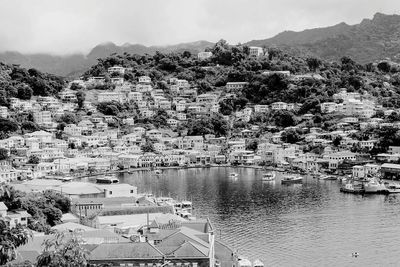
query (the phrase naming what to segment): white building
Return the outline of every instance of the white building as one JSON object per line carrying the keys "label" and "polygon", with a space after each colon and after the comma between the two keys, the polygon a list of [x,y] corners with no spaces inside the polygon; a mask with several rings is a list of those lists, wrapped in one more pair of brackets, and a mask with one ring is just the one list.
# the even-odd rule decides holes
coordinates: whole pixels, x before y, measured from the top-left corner
{"label": "white building", "polygon": [[199,52],[198,55],[198,59],[201,60],[205,60],[211,57],[212,57],[212,52]]}
{"label": "white building", "polygon": [[33,115],[35,123],[37,123],[39,125],[47,126],[52,124],[52,120],[51,113],[50,111],[41,111],[39,112],[35,112]]}
{"label": "white building", "polygon": [[8,111],[7,107],[3,106],[0,106],[0,117],[5,118],[9,117],[8,116]]}
{"label": "white building", "polygon": [[332,113],[337,111],[338,109],[338,107],[337,103],[331,102],[324,102],[326,103],[321,103],[321,112],[324,113]]}
{"label": "white building", "polygon": [[226,89],[229,91],[233,91],[240,90],[244,88],[244,86],[248,84],[247,82],[228,82],[226,85]]}
{"label": "white building", "polygon": [[125,96],[122,94],[117,92],[109,91],[105,91],[107,92],[102,92],[98,94],[97,99],[98,97],[98,102],[106,102],[113,101],[122,102],[125,100]]}
{"label": "white building", "polygon": [[258,47],[253,46],[249,47],[249,56],[254,57],[258,57],[264,55],[263,50],[263,48],[262,47]]}
{"label": "white building", "polygon": [[268,105],[255,105],[254,108],[255,113],[264,113],[268,111],[269,109]]}
{"label": "white building", "polygon": [[287,103],[283,102],[276,102],[271,104],[271,109],[274,110],[283,110],[287,109]]}
{"label": "white building", "polygon": [[146,84],[151,83],[151,78],[147,76],[142,76],[140,77],[139,78],[139,83]]}
{"label": "white building", "polygon": [[120,66],[115,66],[108,68],[108,73],[118,73],[123,75],[125,72],[125,68]]}

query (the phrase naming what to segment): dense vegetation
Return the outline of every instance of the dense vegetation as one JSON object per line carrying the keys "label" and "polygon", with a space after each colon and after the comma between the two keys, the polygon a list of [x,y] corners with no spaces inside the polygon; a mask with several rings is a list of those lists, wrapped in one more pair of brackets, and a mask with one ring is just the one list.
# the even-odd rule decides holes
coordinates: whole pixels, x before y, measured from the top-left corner
{"label": "dense vegetation", "polygon": [[7,187],[7,194],[0,195],[0,202],[4,202],[9,210],[20,209],[26,210],[32,217],[28,219],[28,227],[29,229],[41,232],[49,232],[51,227],[59,223],[63,213],[69,212],[70,208],[70,200],[66,197],[53,191],[46,191],[43,193],[26,193],[16,190],[11,187]]}
{"label": "dense vegetation", "polygon": [[31,69],[27,70],[16,66],[11,66],[0,63],[0,106],[10,106],[10,97],[15,97],[24,100],[29,100],[33,96],[50,96],[55,95],[64,87],[64,82],[62,78],[54,75],[42,73],[35,69]]}
{"label": "dense vegetation", "polygon": [[[222,103],[223,106],[232,105],[232,110],[237,109],[235,105],[242,106],[246,102],[268,104],[278,101],[303,103],[307,100],[316,100],[320,102],[331,101],[333,94],[338,92],[340,88],[346,88],[351,92],[361,92],[366,91],[375,97],[386,106],[400,106],[394,99],[399,96],[400,90],[398,86],[400,82],[399,68],[389,61],[378,65],[369,64],[365,65],[358,64],[348,57],[343,57],[340,62],[327,62],[313,57],[298,57],[287,54],[277,48],[265,49],[270,54],[266,57],[252,58],[248,57],[248,48],[243,45],[231,46],[222,39],[209,49],[214,54],[210,59],[201,61],[189,52],[165,54],[158,52],[153,56],[147,55],[143,56],[126,54],[120,55],[115,54],[103,59],[99,59],[98,64],[94,65],[85,73],[84,77],[104,75],[108,78],[107,69],[112,66],[117,65],[125,67],[130,67],[134,70],[126,72],[123,76],[126,80],[136,82],[138,77],[145,75],[151,77],[155,88],[166,88],[165,82],[170,76],[188,80],[197,88],[199,94],[216,91],[226,93],[225,86],[227,82],[234,82],[241,81],[250,83],[241,92],[232,92],[240,99],[239,103]],[[287,70],[294,74],[303,74],[310,73],[319,74],[318,78],[312,77],[306,78],[296,81],[279,74],[263,75],[262,71],[274,71]],[[230,108],[223,112],[228,114]],[[115,72],[112,76],[119,76]]]}

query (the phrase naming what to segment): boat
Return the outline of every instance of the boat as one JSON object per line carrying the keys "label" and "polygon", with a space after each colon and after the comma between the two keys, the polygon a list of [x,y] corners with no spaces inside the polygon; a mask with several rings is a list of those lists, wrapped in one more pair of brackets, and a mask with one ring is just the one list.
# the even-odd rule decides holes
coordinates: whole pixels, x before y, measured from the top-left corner
{"label": "boat", "polygon": [[303,177],[296,175],[285,175],[281,181],[281,184],[289,184],[302,183]]}
{"label": "boat", "polygon": [[264,267],[264,264],[261,260],[257,259],[253,262],[253,267]]}
{"label": "boat", "polygon": [[154,173],[157,175],[161,175],[162,174],[162,170],[158,169],[154,170]]}
{"label": "boat", "polygon": [[186,211],[182,211],[178,213],[177,214],[177,215],[185,219],[190,220],[196,220],[196,216],[195,218],[190,212]]}
{"label": "boat", "polygon": [[119,183],[119,179],[115,177],[105,176],[107,177],[100,177],[96,178],[96,183],[105,184],[112,184]]}
{"label": "boat", "polygon": [[322,175],[317,178],[320,180],[337,180],[338,178],[336,176],[332,175]]}
{"label": "boat", "polygon": [[378,194],[386,194],[388,193],[388,189],[385,185],[385,184],[380,182],[375,179],[371,179],[370,181],[364,184],[364,189],[365,193],[369,193],[369,194],[373,193]]}
{"label": "boat", "polygon": [[276,176],[275,172],[265,172],[264,174],[263,172],[262,181],[274,181]]}
{"label": "boat", "polygon": [[386,186],[387,192],[388,194],[399,193],[400,193],[400,184],[393,184],[385,183],[385,188]]}
{"label": "boat", "polygon": [[364,193],[364,189],[362,185],[363,184],[359,184],[347,183],[339,189],[341,190],[339,191],[346,193],[358,194],[362,194]]}
{"label": "boat", "polygon": [[238,267],[252,267],[252,265],[251,261],[245,258],[239,258],[238,261]]}
{"label": "boat", "polygon": [[238,176],[238,174],[233,172],[229,174],[229,177],[232,178],[237,178]]}
{"label": "boat", "polygon": [[182,201],[180,202],[175,202],[174,205],[175,211],[176,213],[184,211],[186,211],[190,213],[192,212],[193,206],[191,201]]}

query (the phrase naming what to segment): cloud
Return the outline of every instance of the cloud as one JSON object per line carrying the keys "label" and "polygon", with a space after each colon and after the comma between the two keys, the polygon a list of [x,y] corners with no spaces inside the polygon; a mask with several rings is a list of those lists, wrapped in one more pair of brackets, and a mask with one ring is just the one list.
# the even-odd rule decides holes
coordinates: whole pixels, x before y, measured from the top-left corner
{"label": "cloud", "polygon": [[371,18],[375,12],[394,14],[400,7],[400,1],[392,0],[369,1],[361,0],[282,0],[278,1],[260,0],[111,0],[0,0],[0,50],[10,50],[28,53],[45,52],[64,54],[80,51],[87,52],[97,44],[110,41],[120,44],[127,43],[140,43],[146,45],[161,45],[202,40],[216,41],[223,38],[232,43],[244,42],[254,39],[268,38],[284,30],[296,30],[333,25],[343,21],[349,24],[359,23],[363,18]]}

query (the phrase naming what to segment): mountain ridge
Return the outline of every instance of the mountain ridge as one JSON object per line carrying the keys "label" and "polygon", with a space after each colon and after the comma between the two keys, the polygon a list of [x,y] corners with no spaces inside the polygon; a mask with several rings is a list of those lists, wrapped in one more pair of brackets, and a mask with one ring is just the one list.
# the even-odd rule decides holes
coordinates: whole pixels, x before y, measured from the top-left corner
{"label": "mountain ridge", "polygon": [[381,59],[390,58],[398,62],[400,58],[400,15],[387,15],[379,12],[374,15],[372,19],[363,19],[359,24],[349,25],[343,22],[332,26],[305,30],[300,32],[286,31],[267,39],[250,41],[245,45],[266,46],[285,46],[291,49],[328,60],[338,60],[344,56],[349,56],[359,63],[367,63]]}
{"label": "mountain ridge", "polygon": [[[278,47],[289,52],[298,53],[309,56],[313,56],[328,60],[339,60],[344,56],[349,56],[358,62],[363,64],[378,60],[389,58],[394,61],[400,62],[400,15],[395,14],[389,15],[377,12],[372,19],[365,18],[358,24],[350,25],[344,22],[339,23],[332,26],[309,29],[301,31],[284,31],[270,38],[250,41],[244,44],[250,46]],[[182,43],[173,45],[153,46],[125,43],[119,46],[112,42],[105,42],[95,46],[88,54],[78,53],[64,56],[52,55],[44,53],[34,54],[24,54],[17,52],[6,52],[0,53],[0,61],[12,64],[18,64],[26,68],[35,68],[41,71],[66,76],[75,76],[85,69],[95,64],[98,58],[104,58],[114,53],[121,54],[126,53],[143,55],[148,54],[152,55],[159,51],[163,53],[188,51],[196,53],[215,44],[207,41],[201,40],[196,42]]]}

